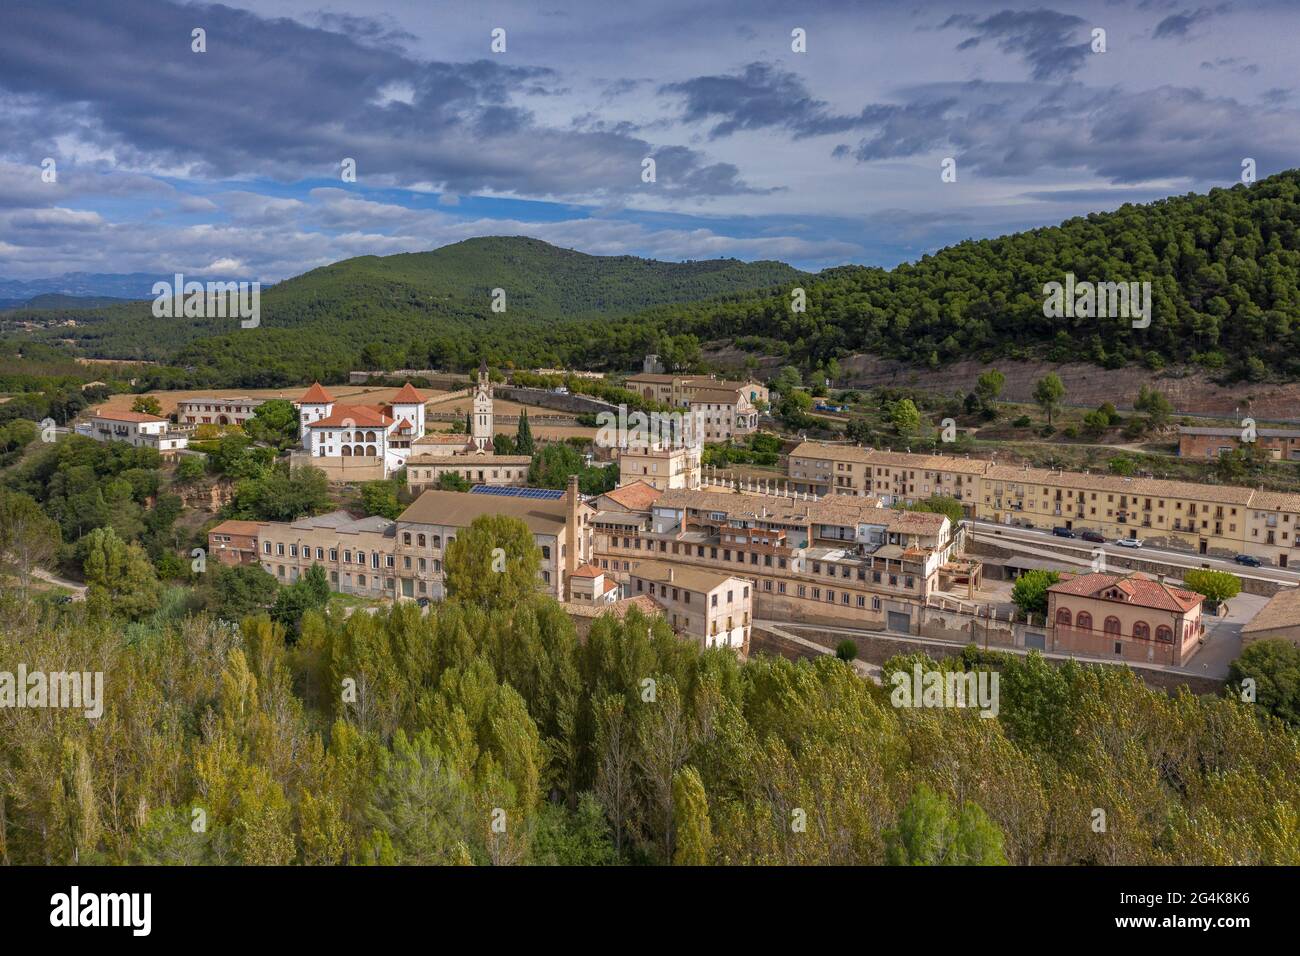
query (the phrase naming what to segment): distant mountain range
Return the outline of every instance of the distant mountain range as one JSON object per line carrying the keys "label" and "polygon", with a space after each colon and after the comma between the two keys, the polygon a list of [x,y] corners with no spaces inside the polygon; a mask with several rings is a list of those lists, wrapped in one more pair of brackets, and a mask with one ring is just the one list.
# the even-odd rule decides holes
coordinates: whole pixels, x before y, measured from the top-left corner
{"label": "distant mountain range", "polygon": [[0,279],[0,302],[6,305],[24,303],[35,297],[47,294],[55,294],[80,298],[101,298],[125,300],[152,298],[152,285],[161,277],[151,273],[130,273],[126,274],[71,272],[49,278],[26,280]]}

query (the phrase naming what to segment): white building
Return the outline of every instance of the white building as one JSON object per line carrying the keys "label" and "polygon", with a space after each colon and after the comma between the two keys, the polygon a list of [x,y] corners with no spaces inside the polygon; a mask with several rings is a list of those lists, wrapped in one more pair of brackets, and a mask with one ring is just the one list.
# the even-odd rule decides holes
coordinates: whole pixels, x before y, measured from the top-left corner
{"label": "white building", "polygon": [[381,404],[346,404],[337,402],[319,383],[314,383],[298,401],[302,449],[313,458],[367,458],[383,464],[383,474],[389,475],[400,469],[411,452],[412,443],[425,435],[425,398],[407,382],[389,402]]}
{"label": "white building", "polygon": [[151,447],[168,457],[187,447],[188,439],[186,435],[171,431],[171,425],[166,418],[140,412],[104,410],[92,413],[88,422],[77,424],[74,429],[75,433],[99,441],[124,441],[136,447]]}

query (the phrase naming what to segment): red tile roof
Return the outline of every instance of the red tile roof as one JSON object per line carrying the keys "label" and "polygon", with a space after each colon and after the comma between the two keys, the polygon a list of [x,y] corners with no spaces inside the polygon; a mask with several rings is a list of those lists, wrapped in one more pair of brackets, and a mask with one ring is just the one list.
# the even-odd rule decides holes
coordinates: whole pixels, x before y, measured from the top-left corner
{"label": "red tile roof", "polygon": [[606,497],[630,511],[648,511],[653,504],[660,496],[662,492],[646,482],[638,480],[605,493]]}
{"label": "red tile roof", "polygon": [[319,382],[314,382],[304,395],[299,400],[299,404],[330,404],[336,400],[321,386]]}
{"label": "red tile roof", "polygon": [[601,570],[590,564],[584,564],[572,572],[571,577],[594,578],[603,573]]}
{"label": "red tile roof", "polygon": [[253,521],[237,520],[232,519],[224,521],[210,529],[209,534],[221,534],[251,536],[256,537],[263,523]]}
{"label": "red tile roof", "polygon": [[1158,582],[1138,572],[1127,575],[1099,573],[1082,574],[1052,586],[1049,591],[1062,594],[1104,599],[1101,593],[1113,587],[1126,596],[1120,600],[1138,606],[1183,613],[1193,609],[1205,599],[1197,593]]}
{"label": "red tile roof", "polygon": [[400,433],[410,432],[413,431],[413,427],[407,419],[403,418],[398,424],[396,430]]}
{"label": "red tile roof", "polygon": [[407,381],[403,386],[393,397],[390,401],[391,404],[416,404],[421,405],[425,403],[426,399]]}
{"label": "red tile roof", "polygon": [[335,405],[331,414],[324,418],[307,424],[307,428],[333,427],[377,427],[386,428],[394,422],[391,418],[371,406],[355,405]]}

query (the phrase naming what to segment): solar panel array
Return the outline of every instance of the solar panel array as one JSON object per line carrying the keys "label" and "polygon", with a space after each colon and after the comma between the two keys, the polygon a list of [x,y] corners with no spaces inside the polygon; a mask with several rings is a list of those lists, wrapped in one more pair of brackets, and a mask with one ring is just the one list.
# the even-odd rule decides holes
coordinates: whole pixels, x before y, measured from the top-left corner
{"label": "solar panel array", "polygon": [[565,492],[561,490],[525,487],[496,486],[477,484],[470,489],[471,493],[546,500],[558,500],[564,498]]}

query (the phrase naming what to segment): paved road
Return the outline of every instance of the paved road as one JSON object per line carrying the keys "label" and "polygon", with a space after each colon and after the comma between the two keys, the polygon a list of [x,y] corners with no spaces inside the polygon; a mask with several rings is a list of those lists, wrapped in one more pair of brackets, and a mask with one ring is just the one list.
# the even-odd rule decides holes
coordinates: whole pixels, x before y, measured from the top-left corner
{"label": "paved road", "polygon": [[[1238,655],[1230,650],[1231,641],[1226,633],[1223,640],[1218,641],[1220,653],[1210,654],[1210,649],[1215,646],[1214,625],[1207,625],[1212,630],[1211,643],[1195,655],[1190,663],[1181,667],[1129,661],[1118,661],[1112,658],[1048,651],[1038,651],[1046,658],[1060,660],[1072,659],[1091,664],[1124,665],[1136,670],[1149,670],[1223,680],[1227,677],[1229,662]],[[872,638],[934,646],[951,652],[966,646],[970,641],[947,641],[903,632],[823,625],[812,625],[755,619],[754,625],[789,635],[795,631],[829,633],[849,637]],[[996,645],[989,650],[1027,656],[1029,649]],[[1240,622],[1235,626],[1239,636]]]}
{"label": "paved road", "polygon": [[1048,531],[1009,526],[982,520],[969,521],[973,533],[978,537],[995,544],[1018,542],[1030,545],[1050,545],[1053,549],[1076,555],[1085,563],[1090,562],[1093,552],[1098,549],[1117,558],[1148,559],[1157,560],[1174,566],[1193,569],[1204,567],[1232,572],[1240,577],[1279,582],[1294,586],[1300,585],[1300,571],[1289,568],[1284,569],[1266,565],[1256,568],[1241,565],[1232,560],[1171,549],[1148,546],[1137,548],[1124,547],[1109,541],[1103,544],[1059,537]]}

